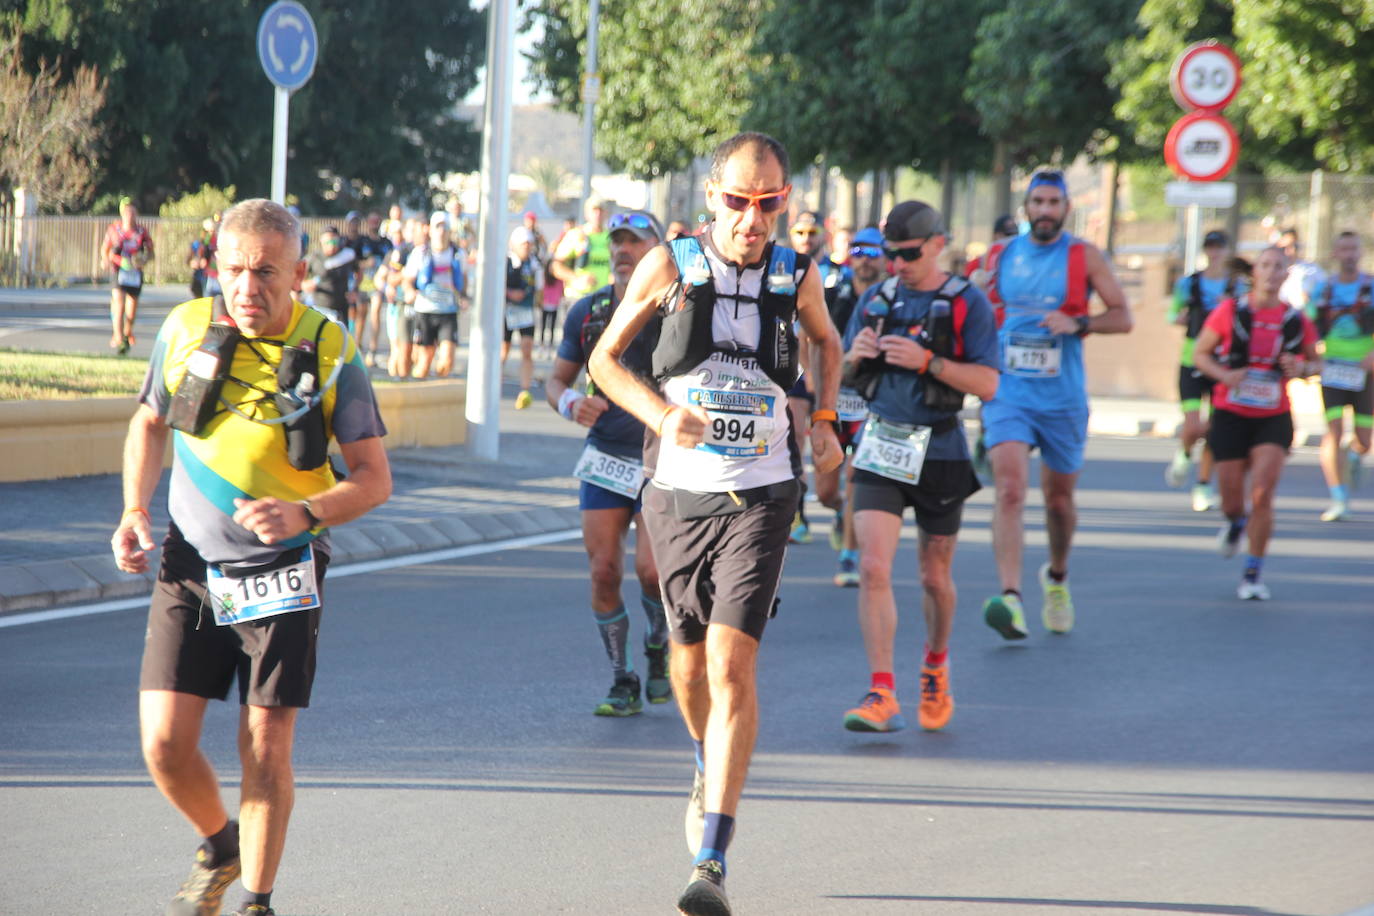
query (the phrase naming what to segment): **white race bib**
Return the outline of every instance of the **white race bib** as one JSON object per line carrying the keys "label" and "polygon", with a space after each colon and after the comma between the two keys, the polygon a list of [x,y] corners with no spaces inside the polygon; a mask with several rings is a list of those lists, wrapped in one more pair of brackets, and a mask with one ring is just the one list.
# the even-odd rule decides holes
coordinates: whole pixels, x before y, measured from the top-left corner
{"label": "white race bib", "polygon": [[704,439],[696,448],[730,457],[763,457],[769,455],[769,443],[777,417],[777,399],[772,395],[746,391],[705,388],[688,388],[687,395],[689,404],[703,408],[709,416]]}
{"label": "white race bib", "polygon": [[630,458],[620,458],[604,453],[588,442],[577,463],[573,476],[578,479],[632,499],[638,498],[643,479],[643,462]]}
{"label": "white race bib", "polygon": [[515,304],[506,306],[505,313],[505,322],[508,329],[517,330],[532,328],[535,322],[534,309],[532,305]]}
{"label": "white race bib", "polygon": [[437,283],[431,283],[426,285],[422,291],[423,296],[436,308],[445,311],[452,311],[456,306],[456,298],[454,290]]}
{"label": "white race bib", "polygon": [[132,268],[120,268],[117,274],[117,285],[127,287],[140,287],[142,284],[142,273],[140,269]]}
{"label": "white race bib", "polygon": [[1004,369],[1007,373],[1019,376],[1040,378],[1057,377],[1060,373],[1062,352],[1061,341],[1058,336],[1047,337],[1010,333],[1005,351]]}
{"label": "white race bib", "polygon": [[1366,388],[1367,374],[1361,363],[1342,360],[1327,359],[1324,363],[1321,375],[1321,384],[1326,387],[1354,392],[1361,392]]}
{"label": "white race bib", "polygon": [[301,548],[294,563],[266,572],[242,576],[227,574],[211,563],[207,570],[207,587],[212,597],[214,618],[217,625],[229,625],[291,612],[316,608],[320,606],[312,544]]}
{"label": "white race bib", "polygon": [[931,427],[909,427],[891,424],[871,415],[865,424],[858,448],[853,459],[853,467],[871,472],[896,481],[915,484],[919,481],[931,434]]}
{"label": "white race bib", "polygon": [[1251,368],[1239,385],[1232,392],[1230,400],[1235,405],[1267,410],[1277,409],[1281,400],[1282,386],[1279,373],[1273,370]]}
{"label": "white race bib", "polygon": [[860,395],[850,389],[840,388],[837,404],[837,414],[840,422],[855,422],[862,421],[868,416],[868,404]]}

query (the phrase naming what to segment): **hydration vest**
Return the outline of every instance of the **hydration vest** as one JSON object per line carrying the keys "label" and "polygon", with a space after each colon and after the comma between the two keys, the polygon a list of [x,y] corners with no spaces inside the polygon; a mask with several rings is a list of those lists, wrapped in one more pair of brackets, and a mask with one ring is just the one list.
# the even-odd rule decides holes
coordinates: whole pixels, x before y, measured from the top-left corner
{"label": "hydration vest", "polygon": [[[434,254],[432,249],[427,249],[416,275],[416,288],[422,291],[427,286],[433,282],[434,272]],[[451,254],[452,273],[451,274],[455,296],[462,292],[464,277],[460,249],[455,245],[450,245],[449,250]]]}
{"label": "hydration vest", "polygon": [[[319,345],[328,318],[316,309],[306,308],[294,331],[301,337],[298,347],[268,338],[253,338],[250,344],[228,317],[223,295],[214,296],[210,322],[200,344],[188,359],[188,369],[173,394],[166,419],[169,427],[202,439],[211,420],[221,412],[221,391],[229,376],[238,344],[280,346],[283,354],[276,370],[276,392],[269,392],[281,418],[270,422],[247,417],[255,422],[284,425],[290,464],[298,470],[312,470],[324,464],[328,457],[322,394],[336,378],[338,366],[328,383],[320,378]],[[189,371],[191,363],[201,363],[198,372]],[[239,413],[232,405],[224,404],[224,409]],[[341,350],[337,363],[344,362]]]}
{"label": "hydration vest", "polygon": [[[968,279],[951,275],[936,291],[925,317],[919,321],[920,330],[915,339],[935,355],[948,359],[961,360],[964,354],[963,330],[968,311],[967,291],[971,284]],[[916,370],[886,365],[886,360],[880,357],[862,360],[852,376],[853,388],[866,400],[873,401],[881,375],[886,371],[915,373]],[[927,374],[922,379],[925,406],[936,411],[953,412],[962,408],[965,393]],[[886,303],[888,315],[897,305],[898,277],[889,277],[881,285],[874,297]],[[909,321],[899,324],[886,324],[882,329],[883,334],[904,334],[919,322]]]}
{"label": "hydration vest", "polygon": [[760,291],[757,297],[736,294],[718,295],[707,257],[698,237],[688,236],[668,243],[679,272],[677,287],[667,298],[667,303],[681,302],[679,309],[661,312],[662,320],[651,361],[653,377],[659,382],[691,371],[717,350],[712,331],[712,321],[718,297],[758,303],[760,327],[759,340],[753,353],[762,371],[784,391],[791,389],[799,374],[799,346],[793,323],[797,312],[797,271],[803,274],[810,265],[810,257],[769,241],[763,255],[764,275],[760,279]]}
{"label": "hydration vest", "polygon": [[[1255,314],[1248,305],[1248,296],[1241,300],[1236,300],[1233,315],[1231,339],[1227,360],[1228,369],[1247,368],[1251,365],[1249,347]],[[1301,352],[1304,334],[1303,317],[1301,310],[1289,305],[1284,312],[1281,323],[1281,345],[1280,352],[1295,353]]]}
{"label": "hydration vest", "polygon": [[[1200,332],[1205,320],[1206,312],[1201,281],[1203,274],[1199,271],[1189,276],[1190,286],[1187,313],[1186,338],[1195,339]],[[1236,277],[1231,274],[1228,278],[1221,297],[1222,301],[1235,298]]]}
{"label": "hydration vest", "polygon": [[[1068,245],[1066,288],[1065,299],[1058,309],[1071,317],[1087,316],[1091,290],[1088,282],[1086,264],[1086,248],[1082,241],[1073,238]],[[999,283],[1000,259],[1011,239],[996,242],[988,249],[983,266],[989,277],[985,292],[993,308],[997,326],[1000,328],[1004,320],[1005,304],[1000,294]]]}
{"label": "hydration vest", "polygon": [[1333,300],[1335,282],[1333,278],[1327,281],[1322,301],[1316,308],[1315,323],[1319,337],[1325,338],[1330,332],[1336,320],[1347,314],[1353,315],[1358,321],[1361,335],[1374,335],[1374,298],[1371,291],[1374,286],[1374,278],[1361,274],[1362,282],[1358,288],[1356,299],[1353,304],[1343,307],[1334,307]]}

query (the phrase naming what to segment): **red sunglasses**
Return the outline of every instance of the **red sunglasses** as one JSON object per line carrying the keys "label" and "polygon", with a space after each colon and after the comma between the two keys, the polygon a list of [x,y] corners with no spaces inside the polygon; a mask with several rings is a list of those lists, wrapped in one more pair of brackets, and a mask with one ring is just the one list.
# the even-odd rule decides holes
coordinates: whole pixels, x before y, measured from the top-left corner
{"label": "red sunglasses", "polygon": [[723,201],[728,208],[738,211],[745,211],[751,206],[756,206],[761,212],[768,213],[778,211],[784,207],[791,188],[790,184],[780,190],[754,194],[748,194],[726,191],[718,185],[714,185],[715,189],[719,192]]}

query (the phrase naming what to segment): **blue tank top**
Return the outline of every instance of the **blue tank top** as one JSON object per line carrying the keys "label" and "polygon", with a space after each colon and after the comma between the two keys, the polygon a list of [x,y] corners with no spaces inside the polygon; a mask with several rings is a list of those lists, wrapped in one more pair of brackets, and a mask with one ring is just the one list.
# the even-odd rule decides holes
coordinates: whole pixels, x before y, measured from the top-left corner
{"label": "blue tank top", "polygon": [[1002,371],[996,401],[1042,411],[1085,410],[1087,406],[1081,339],[1075,335],[1053,335],[1041,323],[1049,312],[1059,309],[1067,293],[1068,250],[1072,237],[1064,233],[1051,244],[1038,244],[1027,234],[1010,239],[997,265],[997,288],[1005,307],[1004,322],[998,334]]}

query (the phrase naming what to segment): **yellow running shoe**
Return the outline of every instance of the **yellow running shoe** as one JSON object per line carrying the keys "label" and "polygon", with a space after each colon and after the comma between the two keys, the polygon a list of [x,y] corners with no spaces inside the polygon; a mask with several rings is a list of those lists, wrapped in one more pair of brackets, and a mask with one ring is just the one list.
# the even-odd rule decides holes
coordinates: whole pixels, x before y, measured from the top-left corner
{"label": "yellow running shoe", "polygon": [[515,409],[522,410],[531,406],[533,400],[529,390],[521,390],[518,394],[515,400]]}
{"label": "yellow running shoe", "polygon": [[906,727],[906,722],[900,711],[900,706],[892,691],[882,688],[875,688],[868,693],[857,707],[848,711],[845,716],[844,727],[851,731],[874,732],[887,732],[900,730]]}
{"label": "yellow running shoe", "polygon": [[948,665],[939,667],[923,666],[920,675],[921,698],[918,710],[918,720],[923,730],[934,731],[943,728],[950,720],[954,707],[952,696],[949,689]]}
{"label": "yellow running shoe", "polygon": [[1049,576],[1049,564],[1047,563],[1040,568],[1038,576],[1043,592],[1044,603],[1042,613],[1043,624],[1049,632],[1060,634],[1066,634],[1072,630],[1074,623],[1074,610],[1067,582],[1055,583]]}

